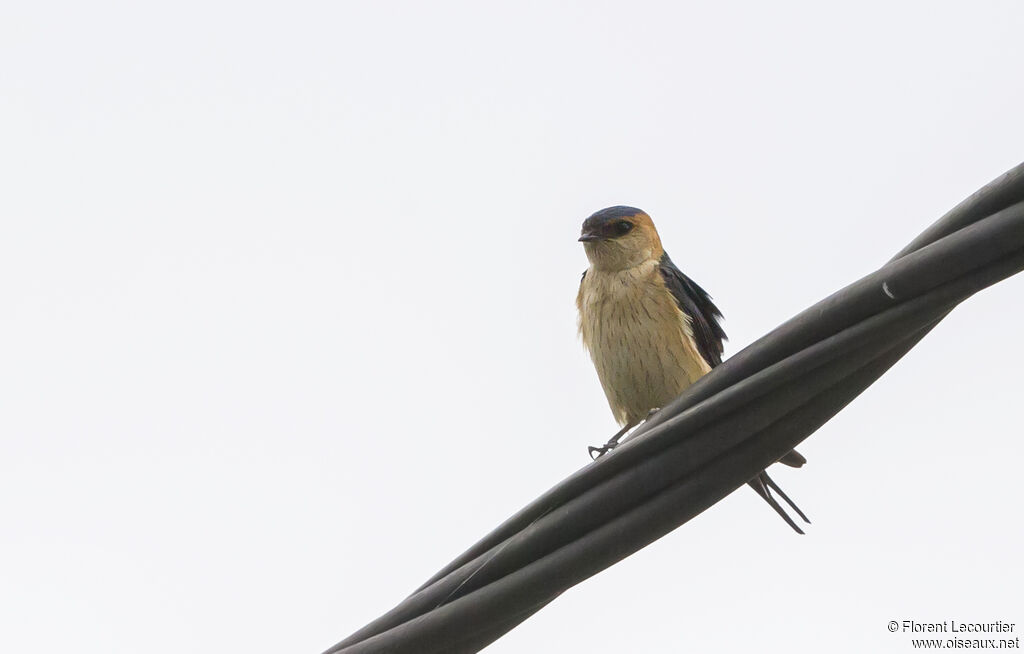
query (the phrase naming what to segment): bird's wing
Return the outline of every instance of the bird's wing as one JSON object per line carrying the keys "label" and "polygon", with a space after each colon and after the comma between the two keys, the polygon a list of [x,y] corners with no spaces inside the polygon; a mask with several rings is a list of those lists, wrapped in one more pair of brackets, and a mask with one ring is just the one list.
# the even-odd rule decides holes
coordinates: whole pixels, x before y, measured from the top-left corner
{"label": "bird's wing", "polygon": [[678,269],[666,252],[659,262],[660,272],[665,283],[675,300],[681,311],[690,317],[694,340],[698,350],[710,366],[714,367],[722,362],[723,344],[727,337],[720,323],[722,315],[707,292]]}
{"label": "bird's wing", "polygon": [[[690,317],[694,340],[698,350],[712,368],[722,362],[723,345],[726,335],[720,324],[722,315],[706,291],[680,271],[666,253],[660,259],[660,271],[666,285],[681,310]],[[805,515],[771,479],[764,470],[748,483],[763,499],[770,504],[798,534],[804,533],[772,496],[772,489],[806,522],[810,522]],[[780,458],[779,462],[795,467],[801,467],[807,460],[794,450]]]}
{"label": "bird's wing", "polygon": [[587,273],[587,269],[582,273],[576,301],[576,304],[581,317],[582,319],[583,306],[584,284]]}

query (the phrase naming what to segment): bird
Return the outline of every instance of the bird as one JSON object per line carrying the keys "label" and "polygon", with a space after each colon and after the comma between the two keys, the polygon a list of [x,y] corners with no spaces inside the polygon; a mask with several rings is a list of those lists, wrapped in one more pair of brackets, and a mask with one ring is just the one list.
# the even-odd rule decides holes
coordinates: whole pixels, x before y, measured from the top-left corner
{"label": "bird", "polygon": [[[650,215],[631,206],[612,206],[593,213],[583,223],[580,238],[590,265],[583,274],[577,298],[579,334],[591,357],[614,418],[622,428],[601,448],[590,447],[591,456],[596,459],[618,445],[619,439],[721,363],[726,335],[721,324],[724,317],[708,293],[675,265],[664,248]],[[747,482],[799,535],[804,533],[771,494],[773,490],[808,524],[808,518],[763,470]],[[801,467],[807,460],[793,449],[778,461],[793,467]]]}

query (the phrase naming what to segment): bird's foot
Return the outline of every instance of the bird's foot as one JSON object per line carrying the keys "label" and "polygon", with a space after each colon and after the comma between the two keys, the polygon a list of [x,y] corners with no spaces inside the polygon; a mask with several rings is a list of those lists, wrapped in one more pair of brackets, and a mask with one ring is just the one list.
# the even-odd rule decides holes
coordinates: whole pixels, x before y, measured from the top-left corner
{"label": "bird's foot", "polygon": [[592,460],[596,460],[619,445],[616,440],[611,440],[604,445],[599,447],[592,446],[588,446],[588,452]]}
{"label": "bird's foot", "polygon": [[599,447],[591,446],[588,447],[588,452],[592,460],[596,460],[619,445],[620,438],[626,434],[631,429],[636,426],[636,423],[632,423],[625,426],[608,440],[604,445]]}
{"label": "bird's foot", "polygon": [[642,421],[636,421],[628,423],[607,442],[602,446],[598,447],[592,446],[588,446],[588,452],[592,460],[596,460],[619,445],[620,439],[639,424],[648,420],[661,409],[653,407]]}
{"label": "bird's foot", "polygon": [[619,445],[619,440],[634,427],[639,423],[633,422],[627,424],[618,432],[614,435],[601,447],[589,446],[588,451],[593,461],[599,458]]}

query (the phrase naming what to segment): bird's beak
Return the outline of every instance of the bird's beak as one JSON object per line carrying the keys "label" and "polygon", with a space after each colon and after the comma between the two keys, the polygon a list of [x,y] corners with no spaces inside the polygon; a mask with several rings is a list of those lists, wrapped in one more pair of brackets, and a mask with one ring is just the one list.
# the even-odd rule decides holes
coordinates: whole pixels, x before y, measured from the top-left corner
{"label": "bird's beak", "polygon": [[585,232],[579,237],[578,241],[583,242],[590,242],[600,240],[602,240],[602,236],[596,233],[592,232]]}

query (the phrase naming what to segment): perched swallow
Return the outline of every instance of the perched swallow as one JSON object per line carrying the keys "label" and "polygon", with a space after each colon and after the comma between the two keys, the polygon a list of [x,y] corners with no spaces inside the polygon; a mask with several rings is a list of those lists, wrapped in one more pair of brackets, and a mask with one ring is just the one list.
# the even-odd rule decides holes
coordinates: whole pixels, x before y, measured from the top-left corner
{"label": "perched swallow", "polygon": [[[592,455],[600,456],[617,445],[621,437],[655,411],[664,406],[722,361],[724,331],[720,323],[722,315],[706,291],[678,269],[664,250],[654,224],[646,213],[633,207],[617,206],[598,211],[584,221],[580,238],[591,266],[583,275],[577,299],[580,336],[593,361],[615,419],[623,428],[603,448],[591,448]],[[806,523],[810,521],[763,470],[747,483],[799,534],[803,532],[770,493],[773,489]],[[807,461],[794,450],[779,461],[797,468]]]}

